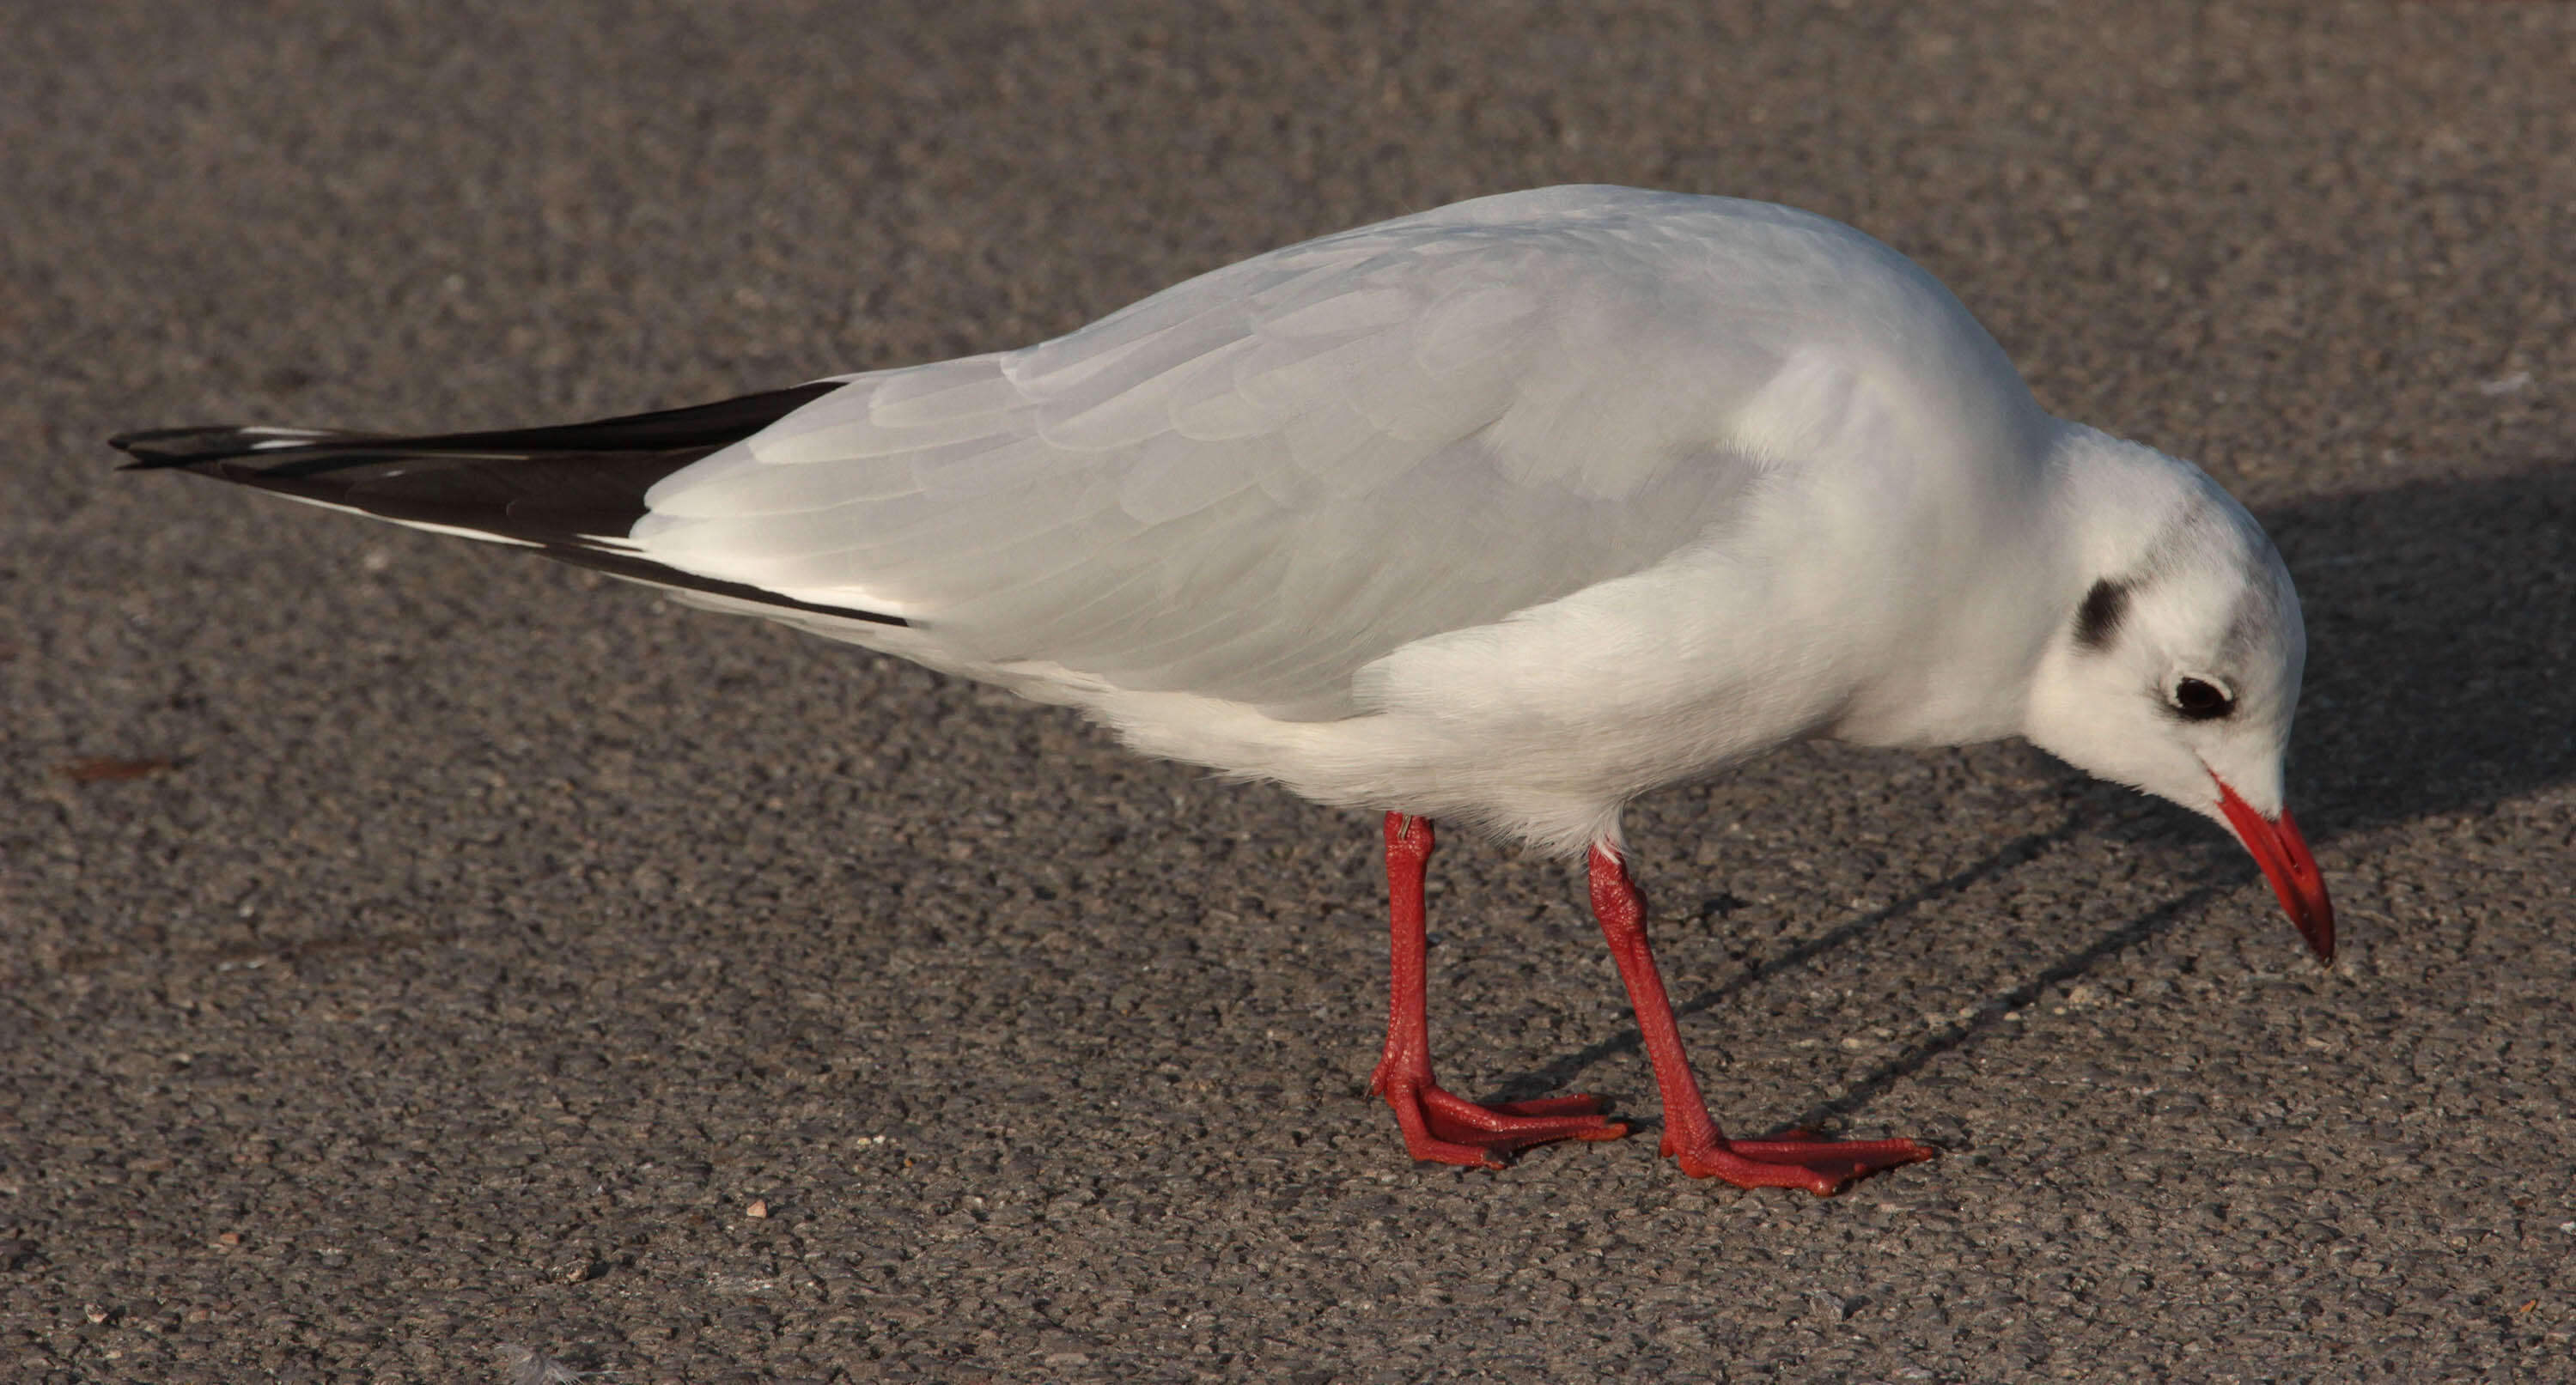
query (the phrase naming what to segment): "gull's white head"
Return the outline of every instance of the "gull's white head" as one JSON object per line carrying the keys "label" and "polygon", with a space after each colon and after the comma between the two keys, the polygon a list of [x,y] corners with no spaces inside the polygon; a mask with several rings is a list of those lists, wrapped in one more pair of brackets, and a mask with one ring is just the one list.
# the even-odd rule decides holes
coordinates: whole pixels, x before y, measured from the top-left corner
{"label": "gull's white head", "polygon": [[2260,864],[2297,929],[2324,961],[2333,958],[2331,902],[2284,797],[2284,765],[2305,659],[2305,634],[2297,594],[2272,542],[2245,510],[2194,466],[2088,430],[2077,430],[2061,449],[2084,580],[2034,678],[2026,723],[2028,739],[2080,768],[2190,807],[2232,829]]}

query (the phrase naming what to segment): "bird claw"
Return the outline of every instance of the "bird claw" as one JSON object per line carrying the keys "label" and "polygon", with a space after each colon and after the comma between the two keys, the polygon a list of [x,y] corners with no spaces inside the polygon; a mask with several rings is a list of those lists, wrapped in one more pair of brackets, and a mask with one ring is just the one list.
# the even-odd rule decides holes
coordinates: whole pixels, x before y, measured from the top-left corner
{"label": "bird claw", "polygon": [[1729,1140],[1719,1136],[1713,1144],[1679,1149],[1668,1133],[1660,1153],[1676,1156],[1683,1172],[1694,1177],[1715,1177],[1739,1187],[1799,1187],[1818,1196],[1831,1196],[1857,1180],[1888,1169],[1937,1157],[1939,1149],[1907,1138],[1871,1141],[1837,1141],[1822,1139],[1805,1130],[1792,1130],[1777,1138],[1761,1140]]}
{"label": "bird claw", "polygon": [[1582,1094],[1487,1104],[1472,1103],[1431,1084],[1381,1079],[1372,1085],[1394,1110],[1410,1155],[1416,1160],[1495,1169],[1505,1167],[1499,1155],[1558,1140],[1600,1141],[1625,1137],[1629,1127],[1606,1117],[1601,1099]]}

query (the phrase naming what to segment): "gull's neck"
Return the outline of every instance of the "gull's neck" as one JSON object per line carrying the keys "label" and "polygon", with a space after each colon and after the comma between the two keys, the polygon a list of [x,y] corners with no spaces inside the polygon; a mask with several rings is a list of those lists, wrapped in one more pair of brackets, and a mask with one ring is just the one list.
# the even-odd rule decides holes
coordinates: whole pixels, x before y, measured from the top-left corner
{"label": "gull's neck", "polygon": [[2212,485],[2195,467],[2080,424],[2051,420],[2032,465],[1987,495],[1975,523],[1959,512],[1950,519],[1974,531],[1950,547],[1947,583],[1925,582],[1897,651],[1881,665],[1882,675],[1858,691],[1826,735],[1866,744],[1901,745],[1963,744],[2024,734],[2029,697],[2043,662],[2065,645],[2086,592],[2098,578],[2139,560],[2156,535]]}

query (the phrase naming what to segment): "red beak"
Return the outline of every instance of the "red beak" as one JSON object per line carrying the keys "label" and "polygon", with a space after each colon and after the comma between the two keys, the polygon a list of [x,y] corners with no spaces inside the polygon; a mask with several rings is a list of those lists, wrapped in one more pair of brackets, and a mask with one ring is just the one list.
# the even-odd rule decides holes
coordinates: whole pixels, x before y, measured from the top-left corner
{"label": "red beak", "polygon": [[2262,869],[2295,927],[2323,963],[2332,964],[2335,944],[2333,907],[2312,854],[2287,807],[2275,818],[2266,819],[2246,804],[2233,788],[2220,779],[2221,808],[2234,830]]}

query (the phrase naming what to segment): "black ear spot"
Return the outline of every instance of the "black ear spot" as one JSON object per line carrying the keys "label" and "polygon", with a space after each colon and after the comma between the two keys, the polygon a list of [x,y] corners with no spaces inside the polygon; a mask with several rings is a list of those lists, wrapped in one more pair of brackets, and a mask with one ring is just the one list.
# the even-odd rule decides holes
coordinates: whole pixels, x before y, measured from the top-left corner
{"label": "black ear spot", "polygon": [[2126,613],[2130,588],[2127,583],[2103,578],[2093,585],[2078,610],[2074,636],[2078,646],[2090,650],[2100,650],[2110,643]]}

